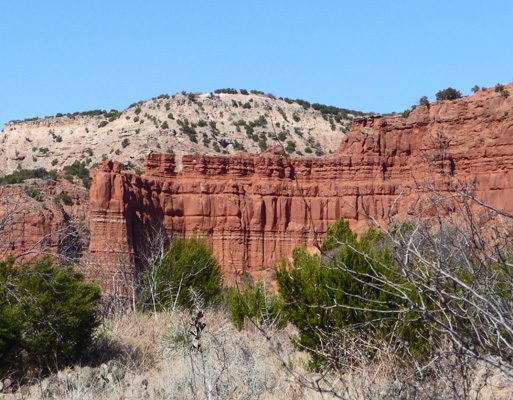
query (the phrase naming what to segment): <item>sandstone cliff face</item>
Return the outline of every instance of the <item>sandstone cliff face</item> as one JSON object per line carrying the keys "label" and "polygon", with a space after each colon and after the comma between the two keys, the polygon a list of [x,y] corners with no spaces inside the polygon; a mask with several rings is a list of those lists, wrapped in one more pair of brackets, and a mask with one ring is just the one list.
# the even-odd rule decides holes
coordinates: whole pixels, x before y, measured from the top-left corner
{"label": "sandstone cliff face", "polygon": [[[491,88],[479,92],[475,95],[452,101],[435,102],[427,106],[419,106],[406,118],[369,118],[354,120],[351,134],[344,138],[336,155],[339,160],[349,160],[353,169],[358,170],[360,175],[354,177],[362,192],[380,194],[367,199],[376,204],[378,214],[385,214],[399,190],[423,183],[443,184],[443,177],[438,167],[443,166],[445,173],[461,181],[475,181],[476,197],[500,209],[513,210],[512,192],[513,152],[513,101],[511,97],[505,98]],[[403,201],[398,204],[398,213],[405,214],[410,210],[411,202]],[[363,187],[365,181],[373,185],[372,191]],[[512,83],[506,88],[513,89]]]}
{"label": "sandstone cliff face", "polygon": [[476,181],[476,196],[496,206],[513,212],[513,118],[512,113],[513,99],[503,97],[489,89],[470,97],[418,107],[407,119],[374,117],[355,120],[351,132],[343,140],[335,157],[330,160],[296,160],[279,157],[241,155],[234,157],[183,156],[183,170],[178,173],[173,155],[151,155],[146,158],[146,174],[142,177],[121,171],[118,163],[108,162],[103,164],[91,187],[91,253],[108,256],[115,247],[136,259],[141,233],[148,225],[160,220],[169,232],[207,237],[226,271],[239,273],[248,270],[255,274],[261,269],[267,269],[284,257],[290,257],[294,247],[303,246],[313,249],[329,225],[342,216],[358,229],[367,226],[369,214],[381,221],[390,213],[402,216],[412,215],[418,205],[412,196],[396,199],[417,184],[428,182],[443,187],[442,174],[434,166],[442,164],[448,175],[463,180],[471,178]]}
{"label": "sandstone cliff face", "polygon": [[27,254],[18,261],[28,261],[33,257],[41,254],[75,258],[80,258],[89,245],[88,222],[89,216],[88,193],[85,188],[70,183],[65,180],[32,180],[16,185],[0,187],[0,260],[12,255],[18,256]]}

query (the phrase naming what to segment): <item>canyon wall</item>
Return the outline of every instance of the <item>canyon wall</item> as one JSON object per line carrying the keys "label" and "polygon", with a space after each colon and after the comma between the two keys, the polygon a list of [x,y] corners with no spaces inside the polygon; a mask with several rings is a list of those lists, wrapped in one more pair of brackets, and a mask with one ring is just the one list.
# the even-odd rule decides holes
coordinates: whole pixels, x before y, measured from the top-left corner
{"label": "canyon wall", "polygon": [[243,155],[233,157],[183,156],[183,170],[177,172],[174,156],[153,154],[146,157],[146,174],[142,177],[121,171],[119,163],[104,161],[93,183],[90,194],[91,222],[91,252],[104,258],[111,254],[114,247],[136,259],[142,232],[151,225],[161,222],[169,232],[207,237],[226,272],[240,273],[247,270],[253,273],[268,269],[283,257],[290,257],[294,247],[303,246],[313,249],[329,225],[341,217],[347,218],[355,229],[362,230],[369,224],[369,215],[383,221],[390,213],[401,217],[416,214],[419,198],[410,195],[414,187],[424,183],[443,186],[444,176],[475,183],[476,196],[494,206],[513,211],[513,132],[512,101],[489,88],[469,97],[417,107],[408,118],[379,116],[357,119],[353,123],[351,132],[344,137],[335,158],[322,160],[299,160],[286,158],[283,154]]}
{"label": "canyon wall", "polygon": [[88,222],[89,213],[88,200],[88,191],[84,187],[72,184],[66,180],[62,179],[57,180],[51,179],[44,180],[30,179],[21,184],[0,186],[0,261],[10,256],[17,256],[19,261],[29,261],[33,256],[48,255],[53,255],[66,258],[65,263],[72,262],[81,257],[84,251],[87,251],[89,241]]}

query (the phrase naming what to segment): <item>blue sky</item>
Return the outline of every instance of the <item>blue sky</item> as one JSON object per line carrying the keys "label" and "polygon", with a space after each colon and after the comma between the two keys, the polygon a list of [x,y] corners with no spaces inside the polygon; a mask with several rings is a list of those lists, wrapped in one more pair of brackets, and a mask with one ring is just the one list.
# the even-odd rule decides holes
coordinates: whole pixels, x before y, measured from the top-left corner
{"label": "blue sky", "polygon": [[260,90],[284,97],[296,98],[364,111],[380,112],[403,111],[425,95],[432,101],[437,91],[451,86],[468,95],[473,85],[488,86],[513,81],[512,23],[513,1],[436,0],[430,1],[312,1],[264,0],[170,1],[94,0],[56,1],[0,0],[0,130],[8,120],[95,109],[123,109],[132,103],[166,93],[173,94],[182,90],[206,92],[228,87]]}

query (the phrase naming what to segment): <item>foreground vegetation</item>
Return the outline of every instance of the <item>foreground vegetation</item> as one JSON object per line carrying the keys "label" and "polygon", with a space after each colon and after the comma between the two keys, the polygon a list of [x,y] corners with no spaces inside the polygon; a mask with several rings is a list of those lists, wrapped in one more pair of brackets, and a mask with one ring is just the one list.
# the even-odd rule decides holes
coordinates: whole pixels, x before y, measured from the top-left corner
{"label": "foreground vegetation", "polygon": [[[513,384],[507,370],[503,372],[487,359],[493,349],[473,345],[474,357],[457,347],[448,331],[422,316],[422,310],[407,307],[410,300],[420,302],[423,297],[430,312],[438,313],[435,299],[417,291],[405,277],[398,274],[400,266],[388,235],[373,228],[359,238],[351,231],[346,221],[340,219],[328,232],[318,257],[298,248],[294,255],[294,265],[283,264],[276,270],[279,294],[273,293],[268,284],[244,278],[232,289],[221,291],[219,270],[211,251],[199,240],[174,239],[161,258],[146,274],[138,303],[145,311],[100,315],[99,289],[69,269],[55,269],[47,258],[29,269],[16,268],[12,262],[2,263],[2,303],[0,341],[3,361],[3,377],[10,376],[10,386],[3,393],[14,391],[13,398],[69,398],[92,399],[135,398],[322,398],[373,399],[512,398]],[[403,225],[393,232],[393,237],[415,233],[413,225]],[[456,295],[458,290],[451,281],[451,287],[437,287],[441,293]],[[506,277],[500,276],[499,295],[507,301],[510,297],[501,289]],[[405,294],[410,287],[416,296],[397,298],[399,287]],[[457,328],[457,315],[446,320]],[[188,282],[186,290],[182,282],[199,276],[203,278]],[[508,331],[502,330],[502,337],[508,342]],[[203,291],[210,296],[206,303],[201,295]],[[500,361],[501,354],[494,353],[493,358]],[[483,326],[481,341],[486,338]],[[462,275],[470,283],[472,277]]]}
{"label": "foreground vegetation", "polygon": [[[206,309],[204,319],[206,326],[202,340],[202,352],[193,347],[190,322],[195,318],[193,313],[183,310],[173,312],[143,313],[138,312],[106,318],[98,330],[96,339],[87,359],[80,363],[47,376],[34,376],[11,397],[18,399],[135,399],[139,398],[158,399],[186,398],[305,399],[339,398],[348,399],[429,399],[458,398],[511,399],[511,382],[479,363],[471,364],[465,372],[455,368],[456,358],[446,357],[438,376],[416,377],[414,364],[406,364],[390,348],[384,347],[378,350],[373,358],[354,363],[352,367],[337,371],[314,371],[309,366],[309,357],[291,344],[288,338],[298,333],[290,326],[281,330],[267,330],[267,337],[251,324],[240,331],[230,322],[227,312],[222,309]],[[358,343],[347,341],[348,350],[358,352]],[[454,390],[461,392],[468,387],[467,397],[454,395]],[[311,387],[309,382],[318,382],[318,387]],[[318,393],[321,388],[333,393]]]}

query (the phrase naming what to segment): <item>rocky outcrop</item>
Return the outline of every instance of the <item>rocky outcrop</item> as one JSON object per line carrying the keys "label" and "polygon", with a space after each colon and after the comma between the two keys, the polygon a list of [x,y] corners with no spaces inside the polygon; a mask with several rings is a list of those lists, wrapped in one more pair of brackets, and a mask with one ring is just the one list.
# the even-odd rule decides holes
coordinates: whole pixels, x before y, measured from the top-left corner
{"label": "rocky outcrop", "polygon": [[[18,261],[27,261],[37,255],[45,255],[66,256],[74,259],[80,258],[87,249],[89,240],[88,229],[89,210],[87,189],[64,180],[45,180],[33,179],[20,184],[0,187],[0,260],[12,255],[18,256],[23,255]],[[65,262],[71,262],[69,258]]]}
{"label": "rocky outcrop", "polygon": [[475,183],[477,196],[491,205],[513,211],[513,133],[512,100],[488,88],[471,97],[420,106],[407,117],[372,117],[354,120],[351,132],[343,139],[335,158],[328,160],[297,160],[274,154],[258,156],[240,155],[233,157],[183,156],[183,169],[178,173],[174,156],[153,154],[146,158],[146,173],[142,177],[122,171],[118,162],[104,162],[94,181],[90,193],[91,219],[91,252],[107,257],[115,246],[136,261],[142,232],[149,226],[161,221],[169,232],[207,237],[225,270],[240,273],[247,270],[254,272],[267,269],[284,257],[290,257],[294,248],[301,246],[313,248],[328,226],[341,217],[349,219],[354,228],[360,229],[367,225],[369,215],[383,221],[390,213],[402,216],[414,213],[419,198],[403,196],[424,181],[444,189],[444,176]]}

